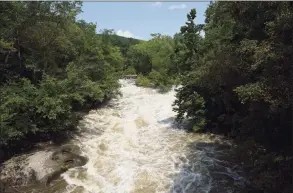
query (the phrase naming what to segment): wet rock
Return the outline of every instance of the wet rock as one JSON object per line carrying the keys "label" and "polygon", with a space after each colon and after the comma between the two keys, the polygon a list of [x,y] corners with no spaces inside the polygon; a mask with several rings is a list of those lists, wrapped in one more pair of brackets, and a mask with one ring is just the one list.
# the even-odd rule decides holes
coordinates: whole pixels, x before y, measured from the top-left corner
{"label": "wet rock", "polygon": [[51,159],[56,162],[61,166],[66,165],[71,168],[71,167],[75,167],[82,166],[86,164],[88,160],[86,157],[82,156],[79,155],[80,151],[80,149],[78,146],[72,145],[65,145],[67,146],[63,146],[58,150],[53,153]]}
{"label": "wet rock", "polygon": [[208,137],[212,140],[216,138],[216,135],[212,134]]}
{"label": "wet rock", "polygon": [[6,192],[6,190],[7,188],[5,183],[1,181],[0,182],[0,193],[2,193]]}
{"label": "wet rock", "polygon": [[66,145],[59,148],[59,149],[52,153],[51,159],[57,166],[58,167],[54,167],[52,172],[46,175],[41,179],[40,178],[40,182],[45,184],[48,185],[54,180],[56,179],[63,173],[69,169],[74,167],[78,167],[82,166],[86,164],[88,160],[88,158],[79,155],[80,151],[79,147],[75,145]]}
{"label": "wet rock", "polygon": [[31,184],[36,182],[37,180],[36,173],[34,169],[30,168],[29,168],[27,172],[27,179],[26,184]]}
{"label": "wet rock", "polygon": [[56,170],[51,173],[50,173],[46,175],[41,179],[40,178],[40,183],[42,183],[46,185],[46,186],[50,184],[52,181],[57,179],[61,174],[68,170],[68,168],[60,168]]}
{"label": "wet rock", "polygon": [[14,157],[2,164],[0,168],[0,179],[3,183],[7,184],[8,187],[13,186],[17,187],[27,185],[33,184],[41,182],[47,185],[51,182],[56,179],[64,172],[73,167],[83,166],[87,163],[88,159],[84,156],[80,156],[80,148],[75,145],[65,145],[58,148],[55,152],[49,151],[41,151],[30,154]]}
{"label": "wet rock", "polygon": [[52,160],[58,159],[58,155],[59,157],[60,155],[63,156],[67,154],[65,153],[69,153],[80,154],[80,148],[78,146],[69,144],[68,145],[64,145],[60,147],[60,148],[53,152],[52,156]]}
{"label": "wet rock", "polygon": [[36,174],[35,170],[29,167],[26,167],[26,165],[25,158],[24,160],[22,156],[4,164],[0,167],[0,180],[3,181],[1,182],[10,186],[18,186],[30,184],[36,182]]}

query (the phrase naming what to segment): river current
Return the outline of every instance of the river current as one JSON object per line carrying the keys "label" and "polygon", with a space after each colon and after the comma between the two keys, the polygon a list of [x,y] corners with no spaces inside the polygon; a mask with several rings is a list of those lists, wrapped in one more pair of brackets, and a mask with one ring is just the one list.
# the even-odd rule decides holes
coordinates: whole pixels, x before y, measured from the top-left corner
{"label": "river current", "polygon": [[174,122],[175,114],[172,110],[172,104],[175,99],[175,90],[162,94],[151,88],[136,87],[135,80],[120,80],[122,95],[116,99],[111,101],[109,105],[100,109],[92,111],[80,121],[79,127],[81,131],[71,142],[81,147],[83,155],[90,159],[85,166],[71,169],[61,175],[63,183],[58,187],[56,183],[49,187],[43,192],[78,193],[224,193],[241,192],[244,188],[246,182],[239,166],[233,163],[233,159],[229,157],[230,142],[213,135],[192,133],[179,128]]}

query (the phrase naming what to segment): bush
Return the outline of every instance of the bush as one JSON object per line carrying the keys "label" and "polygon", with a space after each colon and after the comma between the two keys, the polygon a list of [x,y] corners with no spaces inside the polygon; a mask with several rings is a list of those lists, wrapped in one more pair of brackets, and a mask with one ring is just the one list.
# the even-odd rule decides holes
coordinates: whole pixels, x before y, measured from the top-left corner
{"label": "bush", "polygon": [[167,92],[172,88],[173,82],[172,78],[171,78],[164,72],[160,72],[153,70],[148,76],[151,82],[155,87],[159,89],[159,92]]}
{"label": "bush", "polygon": [[29,132],[36,132],[37,128],[34,120],[36,108],[34,104],[35,103],[35,99],[37,95],[37,89],[31,84],[29,80],[23,78],[17,81],[12,81],[6,84],[2,87],[0,87],[0,94],[1,92],[0,101],[1,99],[0,108],[0,145],[8,144],[6,143],[12,139],[20,139]]}
{"label": "bush", "polygon": [[136,71],[134,67],[131,66],[129,67],[128,68],[124,70],[123,74],[126,75],[135,75],[136,73]]}
{"label": "bush", "polygon": [[69,128],[72,124],[72,111],[74,110],[74,106],[77,102],[81,107],[89,103],[101,103],[105,98],[113,96],[117,94],[118,83],[113,79],[111,83],[110,80],[100,83],[92,81],[82,72],[68,66],[67,77],[63,80],[59,80],[55,78],[45,75],[40,83],[37,87],[31,84],[29,80],[24,78],[9,82],[0,88],[1,93],[0,116],[1,127],[0,128],[0,145],[5,145],[8,141],[24,138],[30,133],[41,132],[60,132]]}
{"label": "bush", "polygon": [[66,72],[67,70],[67,77],[63,82],[64,86],[66,89],[70,97],[71,101],[71,102],[75,102],[81,104],[79,105],[84,105],[86,101],[86,99],[90,99],[94,101],[97,101],[102,102],[103,98],[104,98],[104,94],[99,84],[90,80],[86,74],[86,73],[76,67],[74,63],[72,63],[67,66]]}
{"label": "bush", "polygon": [[38,88],[31,84],[29,80],[25,78],[7,83],[4,87],[1,88],[1,97],[0,114],[1,120],[0,145],[5,145],[9,141],[24,138],[30,133],[42,132],[59,131],[63,130],[70,124],[71,116],[71,104],[72,98],[63,82],[49,76],[46,76],[41,82]]}
{"label": "bush", "polygon": [[151,82],[150,81],[147,77],[140,74],[141,75],[138,75],[136,82],[137,85],[139,86],[146,87],[150,87],[151,86]]}
{"label": "bush", "polygon": [[59,81],[56,79],[46,75],[44,79],[43,79],[37,92],[37,97],[35,98],[36,114],[38,117],[37,122],[39,127],[43,128],[42,132],[62,130],[65,129],[70,125],[71,115],[72,105],[71,107],[72,100],[71,96],[68,91],[63,81]]}
{"label": "bush", "polygon": [[176,118],[178,122],[182,122],[185,119],[192,124],[192,128],[194,131],[198,131],[205,127],[206,121],[206,114],[205,116],[206,111],[205,102],[203,98],[196,92],[191,91],[185,88],[186,87],[182,87],[177,90],[176,99],[173,105],[174,109],[177,113],[177,117]]}

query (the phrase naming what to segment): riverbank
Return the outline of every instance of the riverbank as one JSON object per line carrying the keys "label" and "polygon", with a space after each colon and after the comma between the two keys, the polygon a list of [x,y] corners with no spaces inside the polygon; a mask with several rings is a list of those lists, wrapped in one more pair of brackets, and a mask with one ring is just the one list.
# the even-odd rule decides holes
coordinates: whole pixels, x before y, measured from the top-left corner
{"label": "riverbank", "polygon": [[79,132],[78,128],[77,128],[79,121],[93,109],[103,108],[107,105],[110,99],[106,99],[100,103],[89,103],[81,107],[81,106],[72,112],[72,118],[69,126],[65,130],[64,128],[59,130],[57,129],[53,131],[49,132],[44,132],[30,133],[21,139],[11,140],[7,145],[0,147],[0,164],[4,162],[14,156],[19,156],[17,155],[25,154],[38,149],[45,144],[53,144],[59,146],[69,141],[72,137],[74,135]]}
{"label": "riverbank", "polygon": [[86,164],[88,158],[80,155],[80,151],[79,147],[74,145],[75,144],[67,143],[66,145],[58,146],[48,143],[43,143],[38,145],[40,145],[38,149],[34,149],[29,153],[23,153],[22,155],[16,156],[10,159],[3,163],[0,167],[0,179],[2,187],[2,192],[23,192],[23,190],[33,186],[40,186],[45,188],[51,185],[54,181],[59,179],[60,175],[65,172],[69,169],[75,167],[80,167]]}
{"label": "riverbank", "polygon": [[[275,193],[278,189],[285,193],[290,193],[290,174],[286,173],[289,169],[292,158],[282,157],[274,162],[276,155],[269,152],[252,140],[231,139],[218,135],[207,133],[196,133],[178,129],[174,122],[174,113],[171,106],[175,93],[174,89],[167,93],[158,93],[156,89],[137,87],[134,80],[120,80],[122,96],[101,105],[93,110],[79,113],[80,117],[76,129],[65,137],[56,136],[55,142],[51,141],[36,143],[30,151],[14,157],[7,161],[1,169],[10,175],[6,180],[14,192],[20,191],[24,193],[44,193],[61,192],[69,189],[73,191],[92,191],[101,189],[107,192],[120,189],[133,189],[137,192],[153,192],[158,189],[164,192],[172,191],[180,192],[183,187],[189,187],[187,192],[201,191],[210,189],[209,192],[222,193],[233,190],[238,193],[261,193],[266,192]],[[89,159],[86,165],[82,167],[75,167],[68,171],[58,168],[53,171],[48,162],[52,162],[52,155],[63,146],[69,144],[80,150],[78,154]],[[45,176],[50,176],[45,179],[54,179],[49,187],[41,180]],[[133,177],[126,177],[129,172]],[[165,184],[166,188],[158,184]],[[56,140],[60,137],[64,139]]]}
{"label": "riverbank", "polygon": [[[43,144],[44,149],[40,149],[32,154],[13,158],[7,162],[23,163],[26,167],[39,165],[34,169],[37,182],[22,186],[16,187],[18,191],[30,193],[35,192],[39,193],[48,192],[65,192],[65,190],[90,192],[97,191],[110,192],[125,191],[134,193],[180,191],[185,188],[186,192],[203,191],[210,189],[214,192],[232,189],[237,190],[243,189],[247,184],[239,166],[229,156],[231,143],[220,136],[193,133],[177,128],[174,124],[174,113],[171,105],[175,95],[175,90],[165,93],[159,93],[154,89],[137,87],[134,80],[121,80],[122,85],[121,90],[123,95],[119,98],[112,100],[106,107],[91,111],[79,121],[80,132],[67,142],[78,146],[81,151],[80,155],[89,158],[87,164],[82,167],[75,167],[65,172],[48,186],[38,182],[43,177],[48,174],[42,171],[48,169],[48,164],[38,165],[47,161],[56,147],[50,148],[50,144]],[[27,174],[25,179],[31,179]],[[41,171],[35,169],[41,167]],[[37,160],[39,164],[34,165]]]}
{"label": "riverbank", "polygon": [[[71,117],[70,124],[65,128],[52,130],[48,132],[42,132],[30,133],[20,139],[12,140],[0,148],[0,185],[2,189],[6,188],[5,192],[16,192],[24,186],[24,190],[28,186],[35,186],[46,187],[46,180],[41,180],[45,176],[54,176],[57,180],[60,175],[66,171],[68,166],[63,167],[65,163],[60,163],[52,167],[52,161],[56,160],[52,158],[53,154],[59,151],[65,145],[73,146],[72,141],[73,137],[82,133],[83,128],[80,122],[83,118],[89,114],[91,110],[105,108],[111,99],[106,97],[102,102],[92,101],[93,102],[88,101],[84,105],[72,104],[74,107],[74,111],[71,111]],[[75,152],[77,159],[81,152]],[[43,165],[49,162],[51,166]],[[46,129],[40,129],[40,131],[46,131]],[[77,145],[74,149],[80,149]],[[73,164],[80,165],[74,161]],[[72,165],[68,168],[74,167]],[[52,177],[48,179],[51,181]]]}

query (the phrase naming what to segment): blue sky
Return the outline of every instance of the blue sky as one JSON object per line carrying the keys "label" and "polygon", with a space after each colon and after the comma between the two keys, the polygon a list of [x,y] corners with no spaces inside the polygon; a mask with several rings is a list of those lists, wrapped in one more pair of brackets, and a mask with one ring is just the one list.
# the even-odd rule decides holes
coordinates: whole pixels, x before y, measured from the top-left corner
{"label": "blue sky", "polygon": [[179,32],[181,26],[185,24],[187,14],[192,8],[196,8],[197,12],[197,17],[195,21],[197,23],[204,23],[206,9],[210,2],[83,2],[82,12],[78,17],[78,19],[83,19],[88,22],[92,22],[97,24],[97,31],[104,29],[114,29],[117,34],[126,37],[132,37],[146,40],[150,39],[150,33],[159,33],[172,36],[177,32]]}

